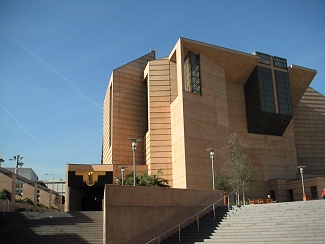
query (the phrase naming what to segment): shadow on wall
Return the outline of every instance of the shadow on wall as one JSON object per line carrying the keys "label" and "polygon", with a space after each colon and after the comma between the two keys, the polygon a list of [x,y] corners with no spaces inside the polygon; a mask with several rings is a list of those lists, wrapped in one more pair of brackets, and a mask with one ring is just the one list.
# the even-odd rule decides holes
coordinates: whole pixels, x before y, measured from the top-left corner
{"label": "shadow on wall", "polygon": [[[223,191],[200,190],[165,188],[130,186],[106,185],[104,196],[104,237],[105,243],[125,243],[140,235],[165,221],[186,210],[198,203],[198,205],[192,208],[184,214],[166,224],[160,228],[152,231],[136,241],[140,243],[143,243],[154,238],[163,232],[192,216],[201,210],[215,202],[221,200],[214,206],[223,206]],[[204,198],[206,200],[200,203]]]}

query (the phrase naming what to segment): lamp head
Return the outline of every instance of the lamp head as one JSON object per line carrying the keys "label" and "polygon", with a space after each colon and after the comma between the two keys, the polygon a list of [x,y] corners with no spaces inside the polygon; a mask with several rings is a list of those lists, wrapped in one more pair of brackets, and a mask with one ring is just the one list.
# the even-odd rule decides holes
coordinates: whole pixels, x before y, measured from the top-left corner
{"label": "lamp head", "polygon": [[121,165],[117,167],[120,168],[122,169],[120,170],[125,169],[129,167]]}
{"label": "lamp head", "polygon": [[215,153],[215,149],[213,148],[209,148],[205,150],[210,151],[210,158],[213,159],[214,159]]}
{"label": "lamp head", "polygon": [[304,168],[307,166],[297,166],[297,167],[300,171],[300,173],[302,173]]}
{"label": "lamp head", "polygon": [[137,143],[137,141],[142,141],[142,139],[138,138],[128,138],[128,140],[132,142],[132,150],[135,151],[136,151]]}
{"label": "lamp head", "polygon": [[132,144],[132,148],[135,152],[137,147],[137,142],[135,141],[133,141]]}

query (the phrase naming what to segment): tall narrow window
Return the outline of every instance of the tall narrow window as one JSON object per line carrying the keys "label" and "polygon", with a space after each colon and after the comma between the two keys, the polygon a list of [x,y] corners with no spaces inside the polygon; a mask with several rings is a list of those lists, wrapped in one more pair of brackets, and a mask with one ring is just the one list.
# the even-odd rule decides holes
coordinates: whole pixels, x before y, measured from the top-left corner
{"label": "tall narrow window", "polygon": [[281,114],[289,115],[293,115],[292,100],[290,86],[289,77],[288,73],[276,70],[275,71],[275,76],[277,88],[278,101],[279,105],[279,109]]}
{"label": "tall narrow window", "polygon": [[185,91],[192,92],[192,93],[201,95],[201,90],[200,71],[200,64],[199,55],[197,55],[191,52],[189,52],[184,61],[184,69],[185,87]]}

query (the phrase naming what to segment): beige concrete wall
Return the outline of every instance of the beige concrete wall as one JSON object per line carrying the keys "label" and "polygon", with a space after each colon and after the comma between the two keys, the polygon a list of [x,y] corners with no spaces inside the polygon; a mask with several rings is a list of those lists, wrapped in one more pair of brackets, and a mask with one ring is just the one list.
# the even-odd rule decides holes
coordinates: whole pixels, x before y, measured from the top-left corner
{"label": "beige concrete wall", "polygon": [[0,191],[2,191],[4,189],[11,193],[11,195],[14,199],[15,193],[15,185],[17,184],[14,184],[14,189],[13,186],[13,179],[9,176],[6,175],[2,173],[0,173]]}
{"label": "beige concrete wall", "polygon": [[[144,141],[138,143],[137,152],[136,151],[137,164],[145,164],[144,153],[144,142],[146,132],[144,127],[145,111],[145,99],[144,92],[145,92],[143,72],[148,62],[155,59],[155,51],[148,54],[129,63],[114,70],[111,77],[109,86],[104,101],[104,115],[105,117],[104,121],[103,138],[105,147],[109,147],[103,149],[103,163],[108,164],[117,163],[115,164],[125,165],[132,164],[133,158],[131,143],[127,138],[139,138]],[[111,144],[107,141],[111,136]],[[112,95],[110,92],[110,86],[112,86]]]}
{"label": "beige concrete wall", "polygon": [[298,164],[306,166],[304,170],[306,173],[313,174],[325,174],[325,97],[321,94],[309,87],[297,105],[294,109],[294,117],[293,121]]}
{"label": "beige concrete wall", "polygon": [[268,180],[281,178],[290,179],[294,179],[296,176],[296,169],[297,163],[295,147],[294,142],[292,122],[291,122],[288,127],[286,131],[282,137],[268,136],[249,134],[249,142],[251,146],[249,150],[251,157],[254,161],[254,163],[256,174],[256,184],[253,193],[256,198],[261,192],[263,197],[268,194]]}
{"label": "beige concrete wall", "polygon": [[[322,190],[325,189],[325,177],[319,177],[307,178],[308,177],[304,178],[305,194],[310,198],[312,197],[311,188],[316,186],[317,188],[317,199],[323,199],[323,197],[321,195]],[[295,199],[293,200],[301,200],[302,192],[302,185],[300,179],[296,184],[301,186],[299,187],[295,195],[294,196]]]}
{"label": "beige concrete wall", "polygon": [[[0,191],[4,190],[3,189],[7,190],[10,194],[9,211],[15,211],[15,205],[16,183],[16,178],[14,174],[7,175],[2,173],[0,173]],[[0,210],[1,211],[3,211],[5,207],[5,211],[8,211],[8,206],[6,203],[6,208],[4,205]],[[3,202],[0,202],[0,205],[2,205],[4,201],[3,199]]]}
{"label": "beige concrete wall", "polygon": [[185,161],[185,152],[184,119],[183,94],[183,53],[183,48],[179,39],[171,54],[173,62],[175,62],[176,70],[176,87],[177,95],[171,104],[171,127],[172,149],[172,163],[173,183],[173,187],[178,188],[187,188],[186,164]]}
{"label": "beige concrete wall", "polygon": [[[51,211],[51,201],[49,197],[50,193],[46,191],[51,191],[44,187],[21,176],[17,175],[10,171],[0,168],[0,190],[4,189],[8,190],[11,194],[11,198],[9,202],[9,211],[12,212],[17,211],[17,209],[28,211]],[[19,198],[29,198],[35,205],[23,204],[15,201],[16,195],[17,177],[21,183],[22,181],[22,196],[19,195]],[[44,204],[48,208],[42,208],[37,206],[37,200],[38,189],[40,197],[39,202]],[[53,197],[59,193],[53,192]],[[58,207],[62,208],[62,203]],[[6,209],[7,212],[7,206]]]}
{"label": "beige concrete wall", "polygon": [[291,122],[282,137],[278,136],[263,135],[248,133],[247,129],[245,100],[244,89],[243,85],[240,85],[227,83],[227,98],[228,104],[229,126],[229,131],[237,131],[250,145],[247,151],[250,158],[254,161],[255,177],[255,181],[254,188],[251,192],[247,194],[247,197],[256,198],[265,198],[269,193],[269,186],[268,181],[272,179],[284,178],[289,179],[294,179],[295,177],[297,162],[295,145],[294,140],[293,126]]}
{"label": "beige concrete wall", "polygon": [[257,184],[255,190],[251,193],[252,197],[262,197],[268,194],[268,180],[280,177],[294,177],[295,168],[297,164],[295,147],[294,142],[293,128],[291,124],[283,137],[249,134],[247,132],[245,105],[244,88],[241,84],[227,82],[224,68],[204,55],[200,53],[200,69],[202,92],[202,96],[183,91],[185,144],[186,156],[186,163],[187,187],[197,189],[207,189],[211,188],[211,162],[206,148],[216,148],[216,154],[215,167],[216,171],[222,167],[222,148],[227,140],[229,132],[236,131],[242,135],[251,145],[249,149],[249,154],[255,162]]}
{"label": "beige concrete wall", "polygon": [[184,91],[184,119],[185,137],[186,159],[186,169],[188,188],[195,189],[212,189],[212,170],[210,157],[207,148],[216,148],[215,167],[216,170],[220,169],[221,156],[219,151],[222,144],[227,137],[229,124],[226,85],[224,69],[202,54],[200,56],[200,71],[202,95],[199,95]]}
{"label": "beige concrete wall", "polygon": [[[317,187],[317,191],[318,199],[322,199],[321,194],[322,190],[324,189],[325,183],[325,177],[315,177],[311,178],[304,178],[305,193],[310,199],[312,195],[311,192],[311,187],[315,186]],[[299,180],[293,181],[288,181],[287,184],[287,190],[292,189],[294,194],[294,201],[301,201],[302,199],[303,194],[302,187],[302,183],[300,179]]]}
{"label": "beige concrete wall", "polygon": [[[248,194],[249,197],[265,197],[268,193],[268,180],[278,178],[295,178],[297,162],[296,152],[294,140],[293,125],[291,123],[282,137],[253,134],[247,132],[245,99],[244,92],[244,86],[247,75],[235,77],[229,80],[226,71],[228,69],[229,63],[218,60],[210,59],[209,55],[202,51],[200,54],[200,69],[202,96],[183,91],[183,104],[186,165],[186,178],[187,188],[202,189],[207,189],[211,188],[211,163],[208,152],[204,149],[212,147],[216,149],[216,155],[215,166],[216,170],[220,169],[222,165],[222,148],[227,140],[229,132],[238,131],[250,145],[248,152],[254,163],[256,174],[256,180],[255,189]],[[246,70],[251,68],[251,63],[246,64],[240,64],[240,69]],[[182,61],[186,55],[184,52]]]}
{"label": "beige concrete wall", "polygon": [[102,163],[105,164],[111,164],[112,162],[112,150],[111,146],[112,126],[112,122],[111,124],[113,111],[112,110],[112,101],[111,101],[113,90],[113,73],[110,78],[107,90],[105,95],[103,107],[103,130],[102,159]]}
{"label": "beige concrete wall", "polygon": [[82,202],[81,200],[83,196],[83,192],[81,188],[71,187],[66,187],[66,196],[65,207],[65,212],[74,211],[80,211],[81,208],[82,210]]}
{"label": "beige concrete wall", "polygon": [[148,166],[149,174],[153,175],[157,173],[157,171],[161,169],[163,173],[162,177],[168,180],[169,185],[173,186],[172,177],[172,159],[171,136],[171,121],[170,106],[171,100],[170,63],[168,59],[159,59],[161,60],[150,61],[147,66],[144,75],[147,79],[148,91],[148,131],[146,139],[146,162]]}
{"label": "beige concrete wall", "polygon": [[273,180],[269,181],[269,187],[270,191],[274,191],[275,195],[275,200],[278,202],[285,202],[290,201],[290,199],[286,182],[288,182],[284,179],[276,179],[278,180]]}
{"label": "beige concrete wall", "polygon": [[35,184],[30,185],[25,183],[24,185],[23,183],[23,189],[22,187],[23,194],[23,198],[29,198],[36,206],[37,202],[37,188]]}
{"label": "beige concrete wall", "polygon": [[39,195],[39,203],[43,204],[45,206],[50,209],[51,209],[52,203],[51,204],[52,196],[51,192],[47,192],[42,190],[40,190]]}
{"label": "beige concrete wall", "polygon": [[[289,190],[293,190],[293,200],[296,201],[301,201],[302,199],[303,193],[302,186],[302,182],[299,173],[296,180],[289,180],[281,179],[273,180],[269,182],[269,186],[270,190],[275,191],[275,199],[279,202],[284,202],[289,201],[291,200],[289,196]],[[312,194],[311,189],[312,187],[316,187],[317,191],[317,198],[313,198],[316,199],[322,199],[321,195],[325,185],[325,178],[324,176],[312,177],[305,176],[304,179],[304,187],[305,193],[308,197],[308,199],[312,199]]]}
{"label": "beige concrete wall", "polygon": [[[176,219],[172,221],[172,226],[177,225],[177,222],[187,218],[193,214],[214,202],[223,197],[223,192],[206,190],[201,191],[195,190],[164,188],[140,187],[126,186],[106,185],[105,190],[104,226],[104,237],[105,243],[126,243],[130,240],[139,235],[174,216],[177,214],[216,193],[214,197],[201,204],[191,212],[189,212],[181,218]],[[157,231],[149,234],[139,239],[136,243],[144,243],[154,237],[164,229],[162,228]],[[223,206],[222,200],[215,206]]]}

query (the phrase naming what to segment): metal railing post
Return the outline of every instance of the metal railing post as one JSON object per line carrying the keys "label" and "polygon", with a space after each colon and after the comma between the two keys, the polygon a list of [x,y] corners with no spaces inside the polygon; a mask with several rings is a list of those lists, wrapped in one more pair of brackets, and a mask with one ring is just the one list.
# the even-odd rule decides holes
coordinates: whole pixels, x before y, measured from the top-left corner
{"label": "metal railing post", "polygon": [[197,214],[197,221],[198,231],[200,229],[199,222],[199,216]]}
{"label": "metal railing post", "polygon": [[181,241],[181,237],[180,230],[181,232],[180,226],[179,224],[179,244]]}
{"label": "metal railing post", "polygon": [[[228,199],[228,210],[230,209],[230,205],[229,196],[234,194],[233,192],[229,194],[225,196],[224,196],[216,201],[215,201],[195,214],[192,215],[180,223],[175,225],[149,241],[145,243],[147,244],[150,243],[155,240],[159,243],[160,241],[160,237],[164,236],[165,234],[178,227],[178,233],[179,242],[181,242],[181,226],[191,219],[193,219],[196,215],[197,217],[197,221],[198,229],[199,231],[199,214],[203,213],[209,208],[213,207],[214,213],[214,218],[215,216],[215,204],[223,200],[224,200],[226,196]],[[198,203],[194,205],[180,213],[176,215],[156,226],[152,228],[138,236],[127,242],[128,243],[132,243],[140,238],[153,231],[153,230],[157,230],[157,229],[174,220],[200,204],[214,196],[215,194],[211,196],[210,196]]]}
{"label": "metal railing post", "polygon": [[6,203],[8,207],[8,213],[9,211],[10,204],[9,199],[6,199],[0,207],[4,206],[3,207],[3,212],[5,216],[6,208]]}

